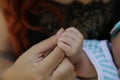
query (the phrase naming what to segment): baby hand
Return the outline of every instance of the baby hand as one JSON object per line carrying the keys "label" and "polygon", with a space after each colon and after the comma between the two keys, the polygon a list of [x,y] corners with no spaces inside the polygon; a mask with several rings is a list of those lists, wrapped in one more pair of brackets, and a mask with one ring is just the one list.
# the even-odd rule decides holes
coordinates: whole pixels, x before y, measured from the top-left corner
{"label": "baby hand", "polygon": [[83,39],[84,39],[82,34],[75,28],[73,27],[71,27],[67,29],[63,32],[65,33],[62,33],[57,42],[58,47],[62,49],[66,54],[66,56],[70,59],[72,63],[76,63],[80,58],[80,53],[82,53],[82,49]]}
{"label": "baby hand", "polygon": [[93,80],[93,78],[95,78],[94,80],[97,80],[97,76],[96,78],[97,74],[96,71],[86,55],[85,56],[85,52],[82,50],[83,42],[83,38],[84,40],[83,36],[76,28],[72,27],[67,29],[60,35],[60,37],[58,39],[57,43],[58,47],[62,49],[65,53],[66,55],[69,59],[74,65],[75,67],[75,71],[77,75],[78,76],[84,78],[91,78],[89,79]]}

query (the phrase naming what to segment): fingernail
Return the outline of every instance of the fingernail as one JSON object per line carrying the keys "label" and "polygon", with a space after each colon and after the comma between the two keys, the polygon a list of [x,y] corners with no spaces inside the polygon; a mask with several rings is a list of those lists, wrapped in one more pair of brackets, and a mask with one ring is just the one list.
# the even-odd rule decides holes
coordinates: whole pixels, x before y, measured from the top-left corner
{"label": "fingernail", "polygon": [[60,36],[64,31],[64,29],[62,28],[56,33],[57,37],[61,37]]}
{"label": "fingernail", "polygon": [[118,23],[117,22],[113,28],[110,33],[111,37],[112,38],[113,38],[119,33],[120,29],[120,20]]}

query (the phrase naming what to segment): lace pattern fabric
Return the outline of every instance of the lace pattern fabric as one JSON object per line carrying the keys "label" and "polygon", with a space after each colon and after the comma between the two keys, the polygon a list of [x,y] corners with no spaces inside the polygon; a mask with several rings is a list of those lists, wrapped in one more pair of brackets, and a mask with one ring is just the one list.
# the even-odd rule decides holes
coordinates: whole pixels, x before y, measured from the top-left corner
{"label": "lace pattern fabric", "polygon": [[[96,38],[101,39],[107,37],[105,36],[109,34],[110,25],[108,28],[109,21],[111,20],[112,16],[112,8],[111,1],[107,3],[103,3],[98,1],[96,2],[92,2],[91,4],[85,5],[79,3],[75,3],[68,5],[63,5],[55,3],[52,4],[56,6],[61,10],[61,11],[64,17],[65,24],[64,26],[67,27],[74,26],[76,27],[82,32],[86,39],[87,38]],[[50,32],[51,35],[57,32],[57,30],[61,27],[63,26],[61,24],[60,24],[58,19],[57,16],[53,15],[53,13],[44,13],[41,15],[37,16],[39,19],[39,23],[36,23],[40,25],[40,26],[44,26],[48,28]],[[37,20],[36,22],[38,22]]]}

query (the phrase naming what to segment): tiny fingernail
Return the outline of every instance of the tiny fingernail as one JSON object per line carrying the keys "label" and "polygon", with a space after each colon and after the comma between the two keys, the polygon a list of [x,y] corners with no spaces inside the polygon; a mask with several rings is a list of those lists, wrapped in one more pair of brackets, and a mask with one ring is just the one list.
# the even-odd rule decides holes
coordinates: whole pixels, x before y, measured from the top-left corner
{"label": "tiny fingernail", "polygon": [[117,22],[113,28],[110,33],[111,37],[112,38],[113,38],[117,35],[120,30],[120,21],[118,22]]}

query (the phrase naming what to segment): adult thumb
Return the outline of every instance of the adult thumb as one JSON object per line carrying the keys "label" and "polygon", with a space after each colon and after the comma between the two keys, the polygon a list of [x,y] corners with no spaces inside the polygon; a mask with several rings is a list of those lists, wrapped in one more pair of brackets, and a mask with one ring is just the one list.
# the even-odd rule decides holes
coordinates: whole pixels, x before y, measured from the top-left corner
{"label": "adult thumb", "polygon": [[52,49],[54,49],[57,44],[58,37],[64,32],[64,29],[62,27],[56,34],[49,38],[41,42],[40,42],[32,47],[31,46],[31,50],[29,50],[35,54],[36,52],[36,54],[39,53],[45,53]]}

